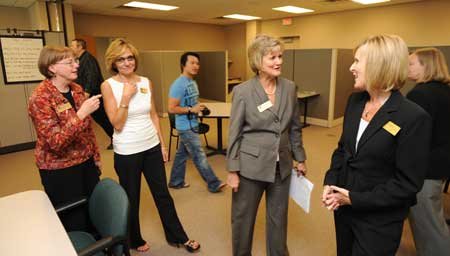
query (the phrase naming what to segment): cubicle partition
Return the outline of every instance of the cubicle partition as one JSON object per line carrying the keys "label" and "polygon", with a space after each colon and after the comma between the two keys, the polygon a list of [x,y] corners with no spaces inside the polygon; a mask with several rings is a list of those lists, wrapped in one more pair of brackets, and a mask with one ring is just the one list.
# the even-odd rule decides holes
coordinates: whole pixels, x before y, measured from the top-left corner
{"label": "cubicle partition", "polygon": [[[328,127],[331,127],[342,123],[347,100],[353,89],[354,79],[349,69],[353,61],[353,50],[349,49],[293,49],[284,51],[283,58],[283,76],[294,81],[298,87],[298,91],[317,92],[321,96],[309,99],[307,123]],[[434,46],[442,51],[447,61],[447,65],[450,65],[450,46]],[[401,90],[404,95],[414,87],[414,83],[408,80],[405,85]],[[410,51],[419,48],[423,48],[422,47],[411,47]]]}
{"label": "cubicle partition", "polygon": [[352,89],[353,83],[353,77],[348,70],[353,60],[352,51],[348,49],[294,49],[283,52],[283,76],[294,81],[296,83],[298,91],[309,92],[313,91],[321,95],[308,101],[308,112],[307,123],[328,127],[336,125],[340,123],[345,109],[346,100]]}
{"label": "cubicle partition", "polygon": [[[140,55],[140,63],[138,72],[152,80],[154,88],[154,94],[155,104],[160,115],[165,115],[168,110],[168,95],[171,84],[181,74],[180,63],[180,58],[184,51],[143,51]],[[196,51],[200,56],[200,74],[195,78],[198,84],[201,98],[212,100],[225,102],[227,95],[227,51]]]}
{"label": "cubicle partition", "polygon": [[[0,132],[0,154],[33,148],[36,137],[35,130],[31,121],[28,115],[28,99],[38,83],[27,83],[5,84],[3,76],[0,76],[0,121],[1,125]],[[46,45],[64,45],[64,36],[62,32],[45,32],[44,35]],[[0,64],[0,72],[3,72],[3,68]]]}

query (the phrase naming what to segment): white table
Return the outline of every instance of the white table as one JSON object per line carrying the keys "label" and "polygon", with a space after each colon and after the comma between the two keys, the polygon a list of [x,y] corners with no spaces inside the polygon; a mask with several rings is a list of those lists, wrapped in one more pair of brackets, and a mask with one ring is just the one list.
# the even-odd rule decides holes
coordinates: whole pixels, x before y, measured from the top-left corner
{"label": "white table", "polygon": [[49,256],[76,256],[77,254],[47,195],[42,191],[35,190],[18,193],[0,198],[0,255],[38,256],[42,255]]}
{"label": "white table", "polygon": [[230,117],[231,109],[231,103],[218,102],[213,102],[209,103],[201,103],[205,105],[206,105],[209,110],[210,108],[211,113],[207,116],[203,116],[203,118],[215,118],[217,121],[217,148],[214,148],[210,146],[207,148],[213,151],[207,153],[207,156],[210,156],[219,154],[226,155],[226,149],[223,148],[223,138],[222,119],[224,118],[228,118]]}

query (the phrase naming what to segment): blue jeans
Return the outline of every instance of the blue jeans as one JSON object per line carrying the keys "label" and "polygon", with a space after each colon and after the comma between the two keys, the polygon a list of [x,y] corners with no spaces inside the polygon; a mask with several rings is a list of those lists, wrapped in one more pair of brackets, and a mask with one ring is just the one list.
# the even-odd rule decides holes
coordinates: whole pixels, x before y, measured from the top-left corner
{"label": "blue jeans", "polygon": [[174,187],[181,186],[184,184],[185,175],[186,171],[186,162],[189,156],[191,156],[193,162],[200,174],[203,179],[207,182],[208,186],[208,190],[211,192],[218,192],[221,182],[214,173],[207,161],[207,157],[201,145],[200,139],[198,134],[190,130],[185,131],[178,131],[180,140],[179,146],[175,156],[174,162],[172,167],[169,185]]}

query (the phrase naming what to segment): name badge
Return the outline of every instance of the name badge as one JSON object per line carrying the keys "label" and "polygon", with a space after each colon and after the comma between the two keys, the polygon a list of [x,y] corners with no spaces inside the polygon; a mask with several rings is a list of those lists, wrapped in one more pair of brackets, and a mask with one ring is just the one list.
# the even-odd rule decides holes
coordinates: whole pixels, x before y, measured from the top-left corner
{"label": "name badge", "polygon": [[64,103],[66,104],[61,104],[57,106],[57,113],[60,113],[64,111],[72,108],[72,107],[70,103]]}
{"label": "name badge", "polygon": [[394,136],[396,136],[396,134],[402,129],[399,126],[394,123],[390,121],[386,123],[383,127],[384,131],[385,130]]}
{"label": "name badge", "polygon": [[143,94],[147,94],[148,93],[148,89],[146,88],[141,87],[140,90],[141,93]]}
{"label": "name badge", "polygon": [[260,113],[261,112],[262,112],[269,108],[273,106],[272,102],[270,100],[266,101],[266,102],[262,104],[257,107]]}

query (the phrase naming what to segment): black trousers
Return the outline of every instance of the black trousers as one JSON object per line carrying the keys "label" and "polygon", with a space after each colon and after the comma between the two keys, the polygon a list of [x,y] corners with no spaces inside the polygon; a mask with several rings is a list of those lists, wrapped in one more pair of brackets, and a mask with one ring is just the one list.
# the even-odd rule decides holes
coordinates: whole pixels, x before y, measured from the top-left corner
{"label": "black trousers", "polygon": [[108,118],[104,109],[103,101],[101,99],[99,108],[94,112],[91,115],[97,124],[99,124],[108,136],[111,140],[114,132],[114,129]]}
{"label": "black trousers", "polygon": [[361,212],[353,211],[351,206],[343,206],[334,212],[336,233],[337,256],[395,256],[397,250],[400,243],[403,228],[404,218],[398,217],[407,213],[407,209],[387,209],[383,212],[373,212],[367,211]]}
{"label": "black trousers", "polygon": [[139,153],[128,155],[121,155],[114,152],[114,165],[116,172],[119,177],[120,183],[127,193],[130,203],[130,218],[129,235],[131,248],[136,248],[146,243],[141,234],[139,218],[139,209],[141,185],[141,173],[143,173],[149,187],[155,203],[164,229],[166,240],[170,243],[184,243],[188,241],[188,238],[177,215],[173,200],[167,187],[166,175],[160,144],[150,149]]}
{"label": "black trousers", "polygon": [[[39,172],[41,177],[41,181],[48,196],[54,207],[57,207],[58,205],[82,198],[83,197],[89,198],[95,186],[99,181],[99,175],[100,171],[92,158],[80,164],[66,168],[54,170],[46,170],[40,169]],[[88,209],[87,204],[82,207],[77,208],[61,214],[59,216],[67,232],[68,231],[72,231],[79,230],[91,232],[93,228],[89,220]]]}

